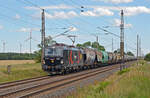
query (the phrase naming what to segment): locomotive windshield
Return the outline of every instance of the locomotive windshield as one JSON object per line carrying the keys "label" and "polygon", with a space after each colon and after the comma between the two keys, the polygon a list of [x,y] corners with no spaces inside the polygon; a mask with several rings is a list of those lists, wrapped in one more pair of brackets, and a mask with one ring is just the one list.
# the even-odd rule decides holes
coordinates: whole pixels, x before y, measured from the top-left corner
{"label": "locomotive windshield", "polygon": [[46,48],[45,51],[45,56],[61,56],[62,54],[62,50],[58,48]]}

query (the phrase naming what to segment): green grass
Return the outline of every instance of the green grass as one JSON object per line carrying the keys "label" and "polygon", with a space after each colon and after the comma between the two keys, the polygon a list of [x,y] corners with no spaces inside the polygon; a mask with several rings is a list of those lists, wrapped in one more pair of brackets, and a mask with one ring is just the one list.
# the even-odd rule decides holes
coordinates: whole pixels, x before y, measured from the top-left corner
{"label": "green grass", "polygon": [[131,71],[129,70],[131,69],[127,68],[125,69],[124,69],[118,72],[118,75],[121,75],[125,73]]}
{"label": "green grass", "polygon": [[102,92],[100,91],[104,91],[104,90],[109,84],[109,82],[105,81],[100,83],[99,84],[99,85],[94,87],[94,90],[98,93]]}
{"label": "green grass", "polygon": [[8,82],[13,81],[25,79],[30,78],[42,76],[46,75],[48,73],[44,72],[41,68],[41,66],[38,62],[37,64],[24,64],[16,65],[12,65],[11,69],[11,73],[9,75],[7,71],[7,66],[0,66],[0,83]]}
{"label": "green grass", "polygon": [[103,82],[99,83],[100,82],[96,81],[97,82],[84,88],[80,89],[75,93],[70,96],[67,97],[70,98],[150,98],[150,64],[145,63],[147,62],[140,61],[139,64],[141,65],[137,66],[136,65],[129,69],[122,71],[121,74],[118,74],[118,72],[107,79]]}

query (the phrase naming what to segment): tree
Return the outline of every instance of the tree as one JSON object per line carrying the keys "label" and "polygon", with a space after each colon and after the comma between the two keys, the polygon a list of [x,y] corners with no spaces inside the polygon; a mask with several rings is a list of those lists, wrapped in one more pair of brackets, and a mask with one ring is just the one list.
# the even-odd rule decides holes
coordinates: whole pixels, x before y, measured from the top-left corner
{"label": "tree", "polygon": [[86,42],[81,46],[86,47],[90,47],[91,46],[91,42],[89,41],[87,42]]}
{"label": "tree", "polygon": [[[118,49],[113,52],[116,53],[120,54],[120,49]],[[124,54],[128,54],[126,53],[124,52]],[[132,54],[133,54],[133,53],[132,52]]]}
{"label": "tree", "polygon": [[150,53],[148,53],[145,57],[144,59],[147,61],[150,61]]}
{"label": "tree", "polygon": [[105,50],[104,46],[102,46],[97,42],[93,42],[92,44],[92,48],[94,48],[100,50],[105,51]]}
{"label": "tree", "polygon": [[95,42],[91,43],[89,40],[88,42],[86,42],[82,44],[78,44],[75,46],[80,47],[86,47],[84,48],[90,47],[100,50],[105,51],[105,49],[103,45],[102,47],[99,43]]}
{"label": "tree", "polygon": [[129,51],[128,53],[127,51],[127,55],[134,56],[134,54],[133,53]]}
{"label": "tree", "polygon": [[120,49],[118,49],[113,52],[115,53],[120,53]]}
{"label": "tree", "polygon": [[80,47],[86,47],[87,48],[91,46],[91,42],[89,41],[87,42],[86,42],[82,44],[78,44],[75,46]]}
{"label": "tree", "polygon": [[[53,40],[51,36],[49,36],[45,38],[45,45],[46,47],[56,43],[57,42]],[[38,44],[38,47],[41,48],[42,48],[42,44]]]}
{"label": "tree", "polygon": [[[40,49],[39,50],[34,52],[36,56],[35,55],[35,59],[34,59],[36,63],[42,62],[41,61],[41,57],[42,49],[42,45],[40,44],[38,44],[38,46]],[[45,45],[46,47],[56,43],[57,42],[53,40],[51,36],[49,36],[45,38]]]}
{"label": "tree", "polygon": [[35,56],[35,54],[23,53],[0,53],[0,60],[32,60]]}
{"label": "tree", "polygon": [[41,56],[42,50],[41,49],[39,50],[34,52],[35,56],[34,60],[36,63],[40,63],[41,61]]}
{"label": "tree", "polygon": [[82,44],[78,44],[75,46],[79,47],[83,47]]}

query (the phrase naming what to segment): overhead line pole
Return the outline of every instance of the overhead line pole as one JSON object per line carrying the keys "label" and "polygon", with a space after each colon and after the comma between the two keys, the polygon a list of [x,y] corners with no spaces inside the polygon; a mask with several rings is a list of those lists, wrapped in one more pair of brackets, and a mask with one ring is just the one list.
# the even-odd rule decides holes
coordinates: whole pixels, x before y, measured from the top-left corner
{"label": "overhead line pole", "polygon": [[[121,12],[121,18],[120,31],[120,49],[121,63],[120,70],[122,70],[122,64],[124,61],[124,13],[122,9]],[[124,64],[123,67],[124,69]]]}
{"label": "overhead line pole", "polygon": [[5,48],[6,44],[7,43],[3,42],[3,53],[5,53]]}
{"label": "overhead line pole", "polygon": [[96,37],[97,47],[98,50],[98,34]]}
{"label": "overhead line pole", "polygon": [[112,54],[114,51],[114,46],[113,37],[112,40]]}
{"label": "overhead line pole", "polygon": [[32,37],[32,29],[30,32],[30,56],[32,52],[32,41],[31,43]]}
{"label": "overhead line pole", "polygon": [[140,59],[142,57],[141,52],[141,37],[140,35],[139,42],[139,50],[140,54],[139,52]]}
{"label": "overhead line pole", "polygon": [[139,53],[139,35],[137,35],[137,65],[138,65]]}
{"label": "overhead line pole", "polygon": [[45,49],[45,12],[43,8],[42,10],[42,23],[41,36],[41,43],[42,47],[41,60],[41,65],[43,65],[44,64],[43,59],[44,61]]}
{"label": "overhead line pole", "polygon": [[22,44],[20,42],[20,56],[22,52]]}

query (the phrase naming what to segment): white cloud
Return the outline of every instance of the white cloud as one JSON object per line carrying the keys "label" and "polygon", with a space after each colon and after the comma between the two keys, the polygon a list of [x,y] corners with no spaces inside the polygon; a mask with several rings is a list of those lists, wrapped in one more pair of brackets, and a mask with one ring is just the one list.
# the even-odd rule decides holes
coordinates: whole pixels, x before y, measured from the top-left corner
{"label": "white cloud", "polygon": [[99,14],[98,15],[102,16],[107,15],[108,16],[112,16],[114,13],[111,11],[107,9],[101,8],[97,8],[99,9],[94,9],[96,13],[97,11]]}
{"label": "white cloud", "polygon": [[[116,26],[120,26],[121,22],[121,20],[119,19],[114,19],[114,24],[112,25]],[[125,24],[125,26],[124,24],[125,28],[130,28],[134,26],[131,24]]]}
{"label": "white cloud", "polygon": [[16,31],[19,32],[30,32],[31,29],[29,28],[23,28],[25,27],[21,28],[18,30]]}
{"label": "white cloud", "polygon": [[96,1],[101,1],[111,3],[109,2],[117,4],[120,3],[129,3],[134,1],[132,0],[93,0]]}
{"label": "white cloud", "polygon": [[22,17],[18,14],[16,14],[15,19],[20,19]]}
{"label": "white cloud", "polygon": [[85,11],[87,12],[82,12],[81,15],[86,16],[97,16],[96,13],[95,13],[91,11]]}
{"label": "white cloud", "polygon": [[[72,11],[67,12],[61,11],[60,12],[56,11],[52,14],[46,13],[45,14],[46,18],[49,19],[56,19],[61,18],[59,19],[64,19],[71,18],[79,16],[78,15],[76,12]],[[32,17],[35,18],[41,18],[41,13],[38,12],[38,13],[33,14]]]}
{"label": "white cloud", "polygon": [[2,27],[4,26],[0,25],[0,30],[4,28]]}
{"label": "white cloud", "polygon": [[31,30],[34,31],[40,31],[40,28],[23,28],[25,27],[18,29],[17,32],[30,32]]}
{"label": "white cloud", "polygon": [[140,7],[129,7],[125,8],[124,12],[125,10],[125,13],[126,16],[131,16],[143,13],[147,13],[150,14],[150,8],[147,8],[143,6],[138,6]]}
{"label": "white cloud", "polygon": [[53,16],[48,18],[64,18],[62,19],[71,18],[77,16],[78,16],[76,12],[72,11],[68,12],[60,11],[62,12],[54,12],[54,14],[52,15]]}
{"label": "white cloud", "polygon": [[[119,11],[119,16],[120,14],[120,10],[123,9],[124,11],[124,15],[127,16],[132,16],[144,13],[150,14],[150,8],[148,8],[144,6],[131,6],[123,7],[107,6],[87,6],[87,8],[91,8],[93,9],[83,12],[80,13],[81,16],[91,16],[95,17],[100,16],[113,16],[115,11]],[[46,6],[40,7],[46,9],[55,9],[55,11],[53,10],[53,12],[49,13],[45,13],[46,17],[46,18],[51,19],[56,19],[60,18],[61,19],[65,19],[79,16],[74,10],[73,12],[73,7],[71,6],[66,5],[62,4],[61,5],[57,5],[56,7],[56,5]],[[41,12],[39,9],[37,12],[32,15],[35,18],[41,18]],[[128,2],[133,0],[108,0],[106,1],[119,2],[117,3],[122,2]],[[56,12],[56,9],[72,9],[72,11],[64,12],[66,11],[59,11],[57,10]],[[24,8],[32,10],[34,9],[38,9],[39,8],[31,7],[26,7]],[[18,17],[17,14],[16,16]]]}
{"label": "white cloud", "polygon": [[144,6],[136,6],[130,7],[132,6],[126,7],[121,7],[107,6],[89,6],[89,8],[93,8],[95,10],[102,9],[109,10],[106,12],[113,11],[120,11],[122,8],[124,11],[125,16],[134,16],[139,14],[144,13],[150,14],[150,8],[148,8]]}
{"label": "white cloud", "polygon": [[107,9],[101,8],[96,8],[92,11],[90,11],[82,12],[81,15],[86,16],[111,16],[115,14],[111,11]]}
{"label": "white cloud", "polygon": [[[61,5],[55,5],[45,6],[41,6],[42,9],[74,9],[72,8],[74,7],[63,4],[59,4]],[[32,10],[41,10],[39,8],[30,6],[26,6],[28,7],[25,7],[25,9]]]}
{"label": "white cloud", "polygon": [[[60,18],[65,19],[75,17],[79,15],[74,11],[70,11],[66,12],[62,11],[55,11],[51,13],[49,13],[45,12],[45,14],[46,18],[51,19],[55,19]],[[54,5],[46,6],[41,6],[42,9],[50,10],[48,9],[52,10],[67,9],[73,9],[73,7],[68,5],[62,4],[58,5]],[[39,8],[30,6],[26,6],[28,7],[25,7],[25,9],[32,10],[39,10],[39,11],[35,13],[32,15],[30,15],[34,18],[41,18],[41,10]]]}

